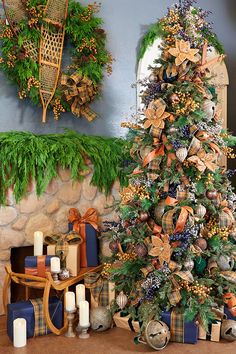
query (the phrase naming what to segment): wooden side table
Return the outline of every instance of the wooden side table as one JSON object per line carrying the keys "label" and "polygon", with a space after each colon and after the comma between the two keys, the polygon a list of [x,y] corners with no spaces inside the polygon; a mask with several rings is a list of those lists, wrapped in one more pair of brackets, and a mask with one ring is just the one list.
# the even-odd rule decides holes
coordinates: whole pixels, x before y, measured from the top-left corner
{"label": "wooden side table", "polygon": [[27,288],[31,288],[44,289],[43,296],[43,302],[44,318],[47,326],[53,333],[57,335],[61,335],[67,328],[68,324],[67,317],[64,310],[64,326],[60,329],[56,328],[53,324],[50,317],[49,310],[49,300],[50,290],[54,289],[57,291],[63,291],[64,297],[70,286],[74,285],[83,279],[88,273],[101,271],[103,267],[102,264],[96,267],[82,268],[78,276],[72,277],[68,279],[61,281],[55,283],[51,275],[48,271],[45,278],[40,277],[31,275],[12,272],[10,264],[5,267],[6,271],[6,275],[3,288],[3,304],[6,315],[7,313],[8,295],[8,291],[11,281],[24,286]]}

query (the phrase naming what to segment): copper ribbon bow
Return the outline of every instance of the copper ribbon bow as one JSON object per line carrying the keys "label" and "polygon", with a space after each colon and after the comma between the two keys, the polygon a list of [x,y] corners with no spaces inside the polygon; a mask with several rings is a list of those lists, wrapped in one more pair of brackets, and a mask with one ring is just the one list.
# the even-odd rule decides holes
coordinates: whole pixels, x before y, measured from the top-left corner
{"label": "copper ribbon bow", "polygon": [[63,86],[65,97],[67,101],[72,101],[71,108],[72,113],[78,117],[82,116],[86,117],[88,121],[92,121],[96,118],[96,114],[87,106],[92,100],[96,94],[96,90],[94,86],[92,81],[86,77],[76,72],[70,76],[63,74],[61,78],[61,85]]}
{"label": "copper ribbon bow", "polygon": [[89,208],[84,215],[83,217],[76,208],[71,208],[69,211],[68,221],[73,224],[74,228],[73,226],[74,231],[80,231],[80,227],[85,224],[87,223],[94,227],[94,230],[95,228],[98,232],[98,215],[96,209],[92,208]]}

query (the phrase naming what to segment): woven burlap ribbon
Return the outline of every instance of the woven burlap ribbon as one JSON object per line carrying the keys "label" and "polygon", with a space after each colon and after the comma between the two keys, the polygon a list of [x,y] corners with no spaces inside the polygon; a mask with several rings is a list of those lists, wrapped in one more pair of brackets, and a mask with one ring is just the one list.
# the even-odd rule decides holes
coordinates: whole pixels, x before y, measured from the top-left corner
{"label": "woven burlap ribbon", "polygon": [[168,296],[169,301],[172,306],[175,306],[181,301],[182,297],[181,295],[179,286],[176,276],[182,280],[183,280],[189,283],[192,283],[194,279],[190,271],[179,271],[177,270],[169,276],[169,278],[172,284],[172,290],[170,294]]}
{"label": "woven burlap ribbon", "polygon": [[176,312],[174,308],[171,312],[171,322],[170,326],[171,338],[170,340],[174,342],[184,343],[184,315]]}
{"label": "woven burlap ribbon", "polygon": [[45,335],[48,333],[48,329],[45,322],[44,318],[43,305],[43,300],[39,298],[37,299],[31,299],[30,301],[34,309],[35,324],[34,331],[34,336],[40,336]]}
{"label": "woven burlap ribbon", "polygon": [[[178,206],[167,212],[163,215],[162,220],[162,227],[164,231],[166,234],[179,233],[183,231],[187,221],[189,214],[193,214],[193,210],[191,207],[187,206]],[[174,225],[174,215],[178,212],[176,211],[180,211],[179,215],[177,219],[176,225]]]}
{"label": "woven burlap ribbon", "polygon": [[88,78],[76,72],[70,76],[63,74],[61,78],[61,84],[63,88],[65,97],[67,101],[71,103],[71,112],[78,117],[82,116],[86,117],[88,121],[93,121],[96,117],[96,113],[91,110],[88,105],[93,99],[96,94],[96,90],[92,81]]}
{"label": "woven burlap ribbon", "polygon": [[105,278],[104,280],[99,273],[92,272],[87,274],[84,278],[84,283],[86,288],[90,289],[91,294],[98,305],[99,306],[108,306],[109,304],[109,289],[108,282]]}

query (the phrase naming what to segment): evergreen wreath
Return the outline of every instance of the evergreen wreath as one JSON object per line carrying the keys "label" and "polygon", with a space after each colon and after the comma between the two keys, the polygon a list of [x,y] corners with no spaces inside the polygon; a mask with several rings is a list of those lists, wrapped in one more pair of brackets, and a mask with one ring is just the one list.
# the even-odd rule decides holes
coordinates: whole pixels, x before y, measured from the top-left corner
{"label": "evergreen wreath", "polygon": [[[66,19],[63,23],[65,34],[63,51],[66,57],[68,50],[72,61],[68,64],[68,59],[63,57],[61,68],[53,97],[48,106],[53,112],[57,121],[61,112],[70,111],[78,117],[83,116],[90,121],[94,119],[96,115],[88,106],[100,92],[100,86],[103,76],[103,70],[105,66],[109,75],[111,72],[112,57],[106,49],[106,33],[101,27],[103,20],[93,15],[99,11],[100,6],[96,3],[83,6],[78,2],[71,0],[63,2],[68,4],[68,11]],[[20,99],[28,98],[36,105],[40,104],[40,68],[39,57],[40,47],[43,25],[52,36],[60,30],[60,26],[52,21],[46,21],[45,16],[45,10],[49,6],[54,6],[56,10],[59,5],[56,1],[44,0],[34,0],[10,2],[3,0],[7,20],[2,19],[0,26],[1,53],[0,62],[0,68],[12,82],[16,84],[19,88],[18,94]],[[22,17],[18,15],[23,13]]]}

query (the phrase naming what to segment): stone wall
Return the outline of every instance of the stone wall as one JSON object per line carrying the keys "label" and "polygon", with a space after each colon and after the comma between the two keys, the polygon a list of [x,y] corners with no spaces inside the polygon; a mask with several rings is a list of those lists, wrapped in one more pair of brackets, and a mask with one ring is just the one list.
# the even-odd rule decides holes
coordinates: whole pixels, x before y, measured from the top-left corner
{"label": "stone wall", "polygon": [[81,214],[84,214],[88,208],[93,207],[98,210],[100,222],[106,220],[108,221],[117,220],[118,217],[114,210],[113,204],[119,200],[119,182],[114,183],[111,193],[108,197],[98,191],[97,187],[90,184],[92,176],[91,172],[80,182],[72,182],[70,176],[70,170],[59,170],[59,177],[51,181],[45,193],[39,198],[36,196],[34,183],[29,186],[26,197],[18,204],[16,204],[11,191],[9,191],[7,205],[0,208],[0,314],[3,314],[2,299],[2,290],[5,273],[4,267],[10,260],[10,252],[12,247],[19,247],[33,244],[33,237],[34,231],[38,230],[42,231],[45,236],[54,232],[66,232],[68,229],[67,215],[70,207],[78,208]]}

